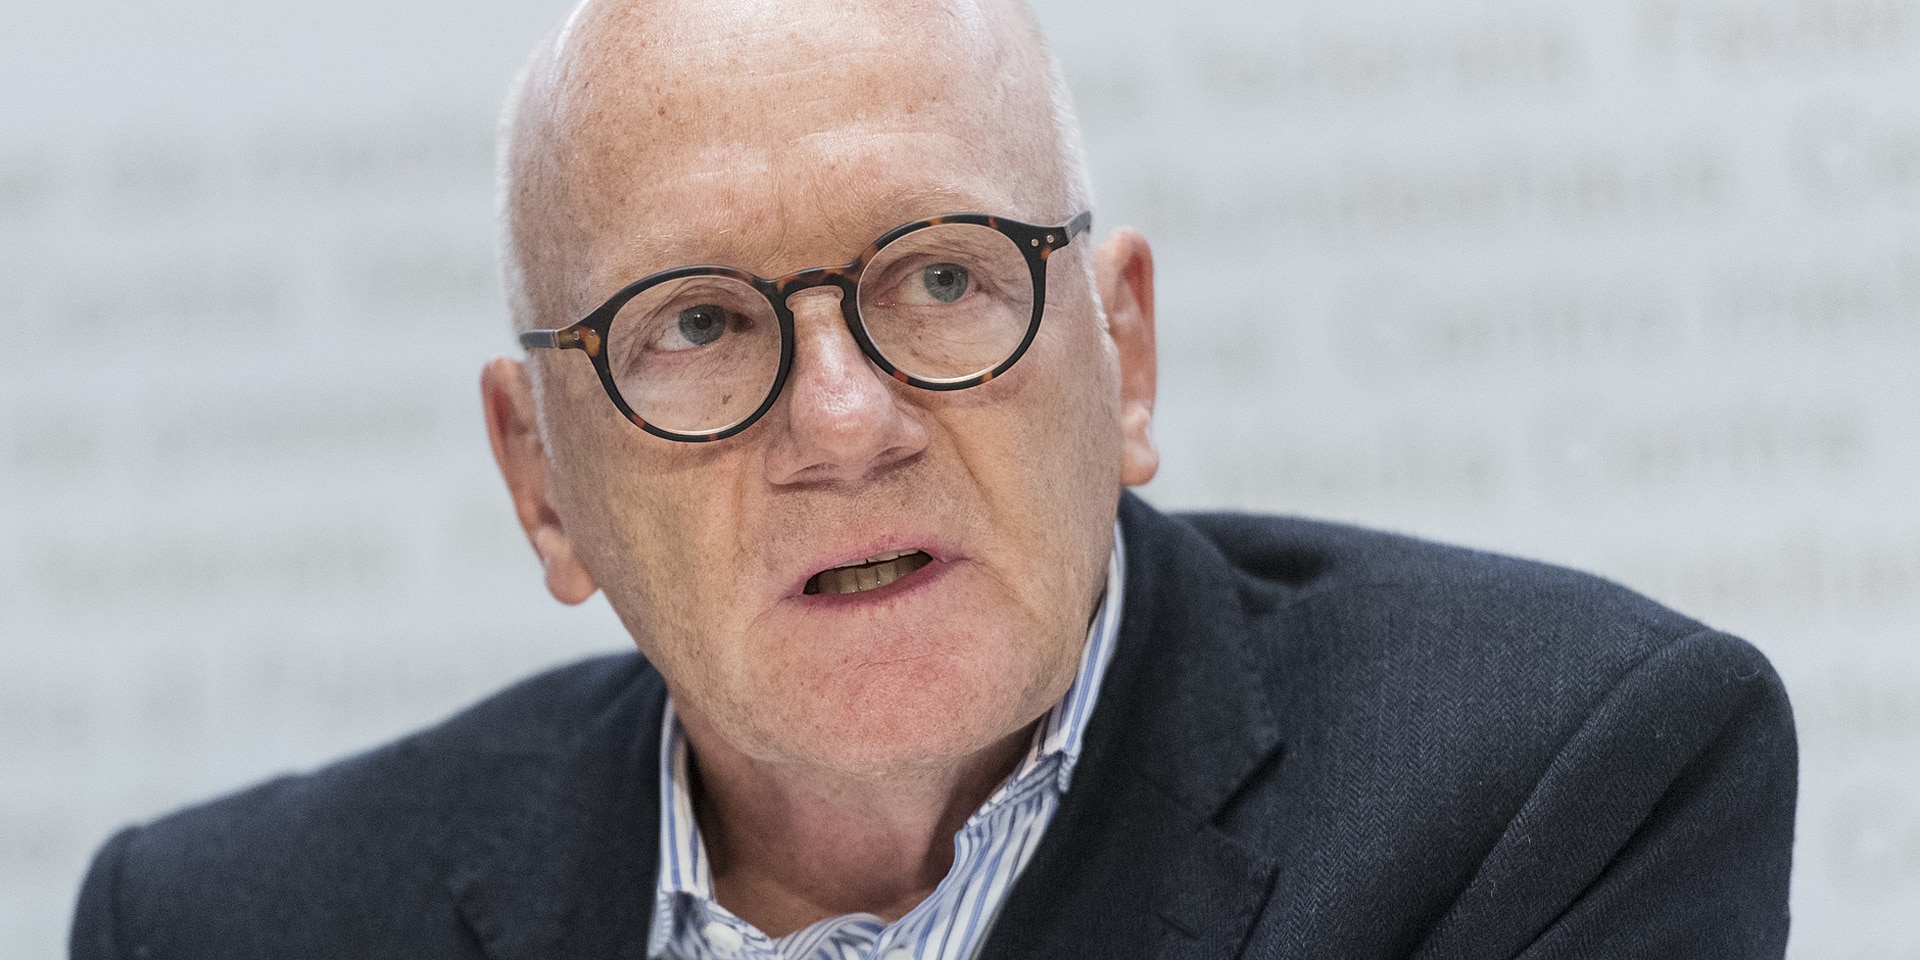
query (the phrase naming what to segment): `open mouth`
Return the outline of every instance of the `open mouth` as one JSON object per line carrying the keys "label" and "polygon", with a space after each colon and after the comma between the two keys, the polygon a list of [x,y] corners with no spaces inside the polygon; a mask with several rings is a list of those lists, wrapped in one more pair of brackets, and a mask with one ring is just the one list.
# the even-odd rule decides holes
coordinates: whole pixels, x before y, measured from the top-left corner
{"label": "open mouth", "polygon": [[892,551],[874,555],[856,563],[824,570],[809,578],[802,591],[806,594],[851,594],[885,586],[920,569],[930,563],[932,558],[923,551]]}

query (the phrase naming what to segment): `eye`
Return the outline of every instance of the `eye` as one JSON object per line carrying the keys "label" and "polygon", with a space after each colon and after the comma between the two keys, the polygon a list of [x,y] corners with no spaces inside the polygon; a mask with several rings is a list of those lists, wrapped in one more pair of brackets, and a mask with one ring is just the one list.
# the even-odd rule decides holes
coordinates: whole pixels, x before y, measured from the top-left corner
{"label": "eye", "polygon": [[679,311],[677,327],[681,337],[694,346],[702,346],[713,343],[725,333],[727,326],[727,310],[715,304],[698,304]]}
{"label": "eye", "polygon": [[921,282],[927,294],[942,303],[954,303],[966,293],[970,284],[970,273],[966,267],[950,262],[942,262],[926,266],[921,273]]}

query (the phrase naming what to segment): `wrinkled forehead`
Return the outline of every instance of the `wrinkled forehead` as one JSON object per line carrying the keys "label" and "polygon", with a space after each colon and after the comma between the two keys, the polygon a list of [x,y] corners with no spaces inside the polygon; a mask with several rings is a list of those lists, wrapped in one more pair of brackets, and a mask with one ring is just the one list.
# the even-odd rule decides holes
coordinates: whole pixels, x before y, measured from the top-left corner
{"label": "wrinkled forehead", "polygon": [[618,244],[643,263],[648,257],[740,260],[728,240],[814,231],[856,246],[904,219],[1000,203],[992,212],[1051,217],[1059,212],[1003,207],[1061,191],[1044,53],[1015,9],[992,0],[858,2],[807,0],[781,3],[650,0],[584,4],[557,36],[538,92],[522,108],[543,113],[544,135],[529,145],[549,186],[539,201],[564,218],[575,239],[601,253]]}

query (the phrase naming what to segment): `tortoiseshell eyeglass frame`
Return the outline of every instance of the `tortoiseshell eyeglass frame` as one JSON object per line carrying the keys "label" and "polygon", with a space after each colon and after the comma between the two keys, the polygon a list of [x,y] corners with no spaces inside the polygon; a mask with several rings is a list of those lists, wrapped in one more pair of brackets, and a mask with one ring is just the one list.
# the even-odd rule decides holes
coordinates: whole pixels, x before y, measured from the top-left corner
{"label": "tortoiseshell eyeglass frame", "polygon": [[[714,442],[738,434],[757,422],[777,401],[792,366],[795,337],[793,316],[787,305],[788,297],[808,289],[830,285],[841,289],[840,304],[844,322],[865,355],[893,379],[925,390],[959,390],[983,384],[1008,371],[1030,347],[1038,331],[1046,301],[1045,268],[1048,256],[1091,228],[1091,211],[1082,211],[1060,225],[1046,227],[981,213],[952,213],[904,224],[881,235],[859,257],[844,266],[807,269],[774,279],[762,278],[739,269],[720,265],[691,265],[657,272],[627,285],[590,314],[565,328],[525,331],[518,342],[527,349],[579,349],[588,355],[610,400],[627,419],[648,433],[670,440],[688,442]],[[951,380],[926,380],[901,371],[886,358],[871,340],[859,313],[857,289],[862,271],[884,247],[915,231],[946,224],[968,224],[989,227],[1010,238],[1026,258],[1034,287],[1033,311],[1023,338],[1007,358],[983,373]],[[628,406],[616,386],[605,346],[614,317],[628,301],[656,284],[694,276],[718,276],[747,283],[767,298],[778,319],[781,337],[780,363],[768,393],[758,408],[740,420],[715,431],[687,432],[670,430],[645,421]]]}

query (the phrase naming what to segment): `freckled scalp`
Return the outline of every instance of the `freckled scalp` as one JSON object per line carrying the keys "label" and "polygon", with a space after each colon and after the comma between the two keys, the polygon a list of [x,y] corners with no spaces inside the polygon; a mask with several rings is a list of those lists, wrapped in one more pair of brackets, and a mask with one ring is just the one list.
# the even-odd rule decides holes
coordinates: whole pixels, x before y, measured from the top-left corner
{"label": "freckled scalp", "polygon": [[[499,191],[502,269],[514,328],[565,326],[612,291],[591,289],[587,268],[597,243],[628,247],[641,260],[649,243],[671,247],[677,238],[668,231],[630,235],[636,209],[642,221],[650,176],[663,169],[696,169],[703,150],[736,153],[726,170],[752,169],[760,158],[736,156],[761,150],[769,167],[837,132],[884,124],[895,115],[941,110],[953,115],[955,150],[993,151],[992,163],[1008,170],[1009,194],[1047,216],[1065,216],[1089,204],[1079,133],[1065,85],[1023,0],[586,0],[534,50],[510,90],[500,130]],[[768,199],[750,182],[736,185],[740,208],[775,211],[742,218],[769,232],[792,229],[779,198]],[[833,180],[835,170],[808,170],[814,180]]]}

